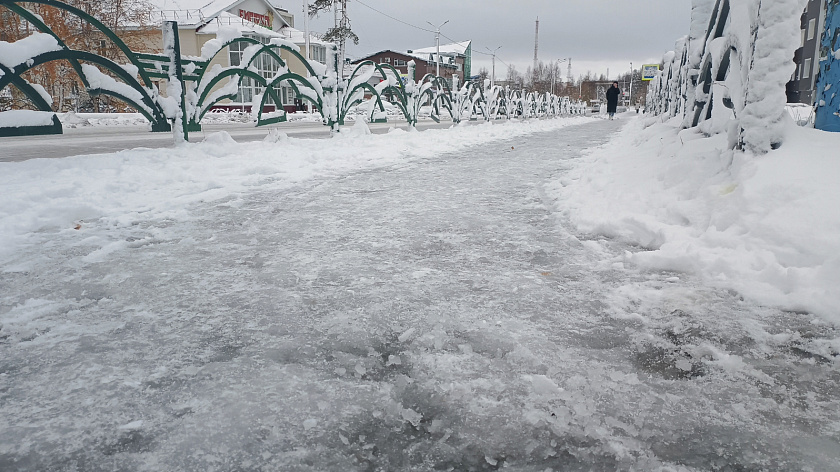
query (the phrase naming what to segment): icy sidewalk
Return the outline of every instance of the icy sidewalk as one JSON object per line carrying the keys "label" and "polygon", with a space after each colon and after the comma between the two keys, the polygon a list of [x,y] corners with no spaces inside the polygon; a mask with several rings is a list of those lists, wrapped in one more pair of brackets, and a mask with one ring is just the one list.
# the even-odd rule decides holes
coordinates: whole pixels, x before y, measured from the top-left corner
{"label": "icy sidewalk", "polygon": [[[583,240],[551,211],[544,185],[564,174],[582,147],[602,144],[621,123],[601,121],[455,152],[309,180],[290,187],[232,194],[217,202],[154,207],[133,225],[111,229],[119,244],[103,247],[98,239],[43,236],[44,249],[30,247],[18,255],[17,271],[3,273],[3,319],[26,327],[25,318],[50,320],[49,326],[0,340],[0,470],[286,471],[579,470],[830,470],[839,459],[838,365],[802,349],[797,339],[827,335],[796,316],[758,308],[675,275],[600,264],[605,247],[619,255],[632,247]],[[608,317],[608,307],[621,301],[634,304],[646,321]]]}

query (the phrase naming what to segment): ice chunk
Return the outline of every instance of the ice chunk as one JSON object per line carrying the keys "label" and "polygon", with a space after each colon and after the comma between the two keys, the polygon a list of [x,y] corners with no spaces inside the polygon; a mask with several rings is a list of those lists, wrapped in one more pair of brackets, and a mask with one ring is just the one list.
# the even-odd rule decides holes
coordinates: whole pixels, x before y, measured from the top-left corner
{"label": "ice chunk", "polygon": [[143,420],[138,420],[119,426],[118,429],[122,431],[133,431],[141,429],[144,423]]}
{"label": "ice chunk", "polygon": [[401,334],[398,338],[399,342],[405,342],[413,336],[416,330],[415,328],[410,328]]}
{"label": "ice chunk", "polygon": [[526,380],[530,380],[535,393],[539,395],[547,396],[559,394],[558,393],[563,390],[555,384],[551,379],[544,375],[535,375],[531,376],[525,376]]}
{"label": "ice chunk", "polygon": [[417,412],[412,409],[402,409],[401,414],[403,420],[407,421],[413,425],[413,426],[418,427],[422,418],[422,414]]}

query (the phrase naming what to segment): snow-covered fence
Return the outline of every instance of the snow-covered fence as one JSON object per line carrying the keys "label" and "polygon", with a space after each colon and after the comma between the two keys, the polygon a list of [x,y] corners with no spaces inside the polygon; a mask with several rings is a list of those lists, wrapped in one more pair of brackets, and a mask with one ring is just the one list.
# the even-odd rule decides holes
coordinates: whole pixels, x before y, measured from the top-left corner
{"label": "snow-covered fence", "polygon": [[785,86],[796,68],[792,58],[800,42],[800,17],[808,0],[693,0],[691,32],[677,42],[675,51],[667,53],[664,58],[665,67],[651,83],[647,104],[651,113],[682,118],[683,128],[696,127],[708,135],[728,133],[731,147],[763,154],[781,145],[783,139],[782,124],[785,114]]}
{"label": "snow-covered fence", "polygon": [[[191,79],[194,89],[194,95],[189,97],[192,104],[190,117],[192,126],[196,127],[213,106],[226,99],[234,99],[239,93],[241,83],[243,79],[251,79],[263,92],[254,95],[251,106],[258,125],[260,126],[286,121],[286,114],[282,107],[282,99],[278,91],[280,86],[285,85],[291,88],[299,99],[313,104],[316,110],[322,113],[327,99],[323,85],[329,80],[328,68],[314,61],[308,61],[302,56],[294,43],[278,38],[272,38],[267,45],[255,39],[242,37],[238,30],[231,28],[220,28],[217,38],[207,42],[202,49],[202,55],[194,64],[198,65]],[[226,67],[216,64],[208,69],[209,64],[220,54],[232,45],[243,49],[243,54],[239,65]],[[273,77],[266,78],[254,71],[254,64],[264,56],[269,56],[277,65],[277,70]],[[285,51],[300,61],[306,69],[308,77],[292,72],[280,54]],[[278,108],[276,112],[266,114],[264,111],[271,102]],[[226,81],[221,88],[216,87]]]}
{"label": "snow-covered fence", "polygon": [[[181,57],[177,23],[167,21],[163,26],[164,54],[135,53],[112,31],[99,21],[78,8],[53,0],[0,0],[0,4],[33,25],[39,32],[14,43],[0,42],[0,91],[10,85],[24,93],[45,116],[26,120],[27,126],[15,125],[22,114],[0,116],[0,135],[6,134],[61,133],[61,126],[52,111],[52,99],[41,85],[27,82],[22,75],[43,63],[62,60],[69,61],[90,95],[110,95],[135,108],[151,122],[153,131],[176,131],[178,141],[188,140],[189,130],[199,130],[201,120],[213,106],[224,100],[237,98],[243,79],[253,81],[262,92],[253,96],[252,111],[258,127],[287,120],[279,90],[283,86],[289,87],[298,99],[312,104],[332,131],[338,131],[352,111],[363,108],[371,121],[386,121],[385,99],[390,99],[412,127],[416,125],[422,108],[431,106],[431,119],[439,121],[443,110],[447,110],[453,121],[520,117],[529,118],[581,113],[584,108],[581,103],[573,104],[568,98],[498,87],[471,82],[450,87],[444,78],[428,74],[417,81],[413,60],[409,65],[409,74],[404,78],[394,67],[367,61],[359,64],[349,78],[340,77],[337,47],[328,48],[326,65],[304,58],[295,43],[274,37],[267,45],[255,39],[243,37],[236,28],[220,28],[216,38],[205,43],[199,57]],[[54,7],[76,16],[84,23],[90,24],[116,45],[129,62],[122,65],[92,53],[71,49],[41,18],[24,7],[29,2]],[[241,61],[235,66],[210,65],[216,56],[234,45],[243,50]],[[255,71],[254,64],[266,56],[278,65],[274,77],[265,77]],[[282,57],[284,51],[303,64],[307,77],[292,72]],[[161,95],[151,79],[167,80],[166,96]],[[263,113],[269,104],[276,105],[277,112]]]}
{"label": "snow-covered fence", "polygon": [[[28,82],[24,77],[25,72],[46,63],[56,61],[68,61],[90,95],[109,95],[121,100],[138,110],[151,122],[153,131],[168,131],[170,127],[167,117],[159,101],[159,95],[149,75],[143,67],[138,57],[116,34],[95,18],[75,7],[53,0],[31,0],[27,2],[8,0],[0,0],[1,5],[30,23],[38,31],[30,36],[14,43],[0,42],[0,90],[12,85],[25,95],[41,113],[52,113],[52,99],[41,85]],[[130,63],[121,65],[101,56],[84,51],[73,50],[38,16],[19,4],[36,3],[54,7],[76,16],[103,34],[122,52]],[[48,127],[34,126],[30,133],[47,134],[61,133],[61,126],[54,124]],[[21,134],[14,126],[1,126],[0,135]],[[103,74],[102,69],[107,70],[111,75]],[[0,119],[1,124],[7,120]]]}

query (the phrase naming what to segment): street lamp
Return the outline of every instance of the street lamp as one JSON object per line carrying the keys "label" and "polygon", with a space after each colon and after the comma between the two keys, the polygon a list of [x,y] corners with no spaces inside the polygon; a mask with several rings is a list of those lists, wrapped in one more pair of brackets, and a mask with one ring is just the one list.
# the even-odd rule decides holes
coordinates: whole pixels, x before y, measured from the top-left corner
{"label": "street lamp", "polygon": [[491,91],[495,84],[495,62],[496,52],[503,46],[500,46],[491,51],[490,49],[486,47],[487,50],[491,52],[492,58],[492,65],[491,86]]}
{"label": "street lamp", "polygon": [[436,61],[437,67],[436,74],[439,78],[440,74],[440,30],[443,26],[449,22],[448,20],[436,27],[435,25],[427,21],[428,24],[435,28],[436,34],[436,40],[437,54]]}
{"label": "street lamp", "polygon": [[632,107],[632,102],[633,82],[633,64],[634,63],[630,62],[630,88],[628,102],[628,106]]}
{"label": "street lamp", "polygon": [[556,60],[556,67],[552,67],[552,78],[551,93],[553,96],[555,89],[555,87],[557,72],[559,65],[569,60],[567,57],[566,59],[559,60],[561,59]]}

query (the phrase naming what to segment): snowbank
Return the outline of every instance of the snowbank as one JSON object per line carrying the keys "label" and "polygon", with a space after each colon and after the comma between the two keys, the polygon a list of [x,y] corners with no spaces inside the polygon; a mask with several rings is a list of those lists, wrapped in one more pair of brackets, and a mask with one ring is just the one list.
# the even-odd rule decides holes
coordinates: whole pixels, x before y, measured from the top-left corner
{"label": "snowbank", "polygon": [[56,115],[52,112],[48,112],[27,110],[9,110],[0,112],[0,128],[11,128],[37,126],[49,126],[53,124],[53,117]]}
{"label": "snowbank", "polygon": [[556,184],[553,191],[558,204],[580,231],[626,240],[646,250],[624,256],[626,262],[653,269],[695,273],[758,302],[780,306],[787,310],[812,312],[840,325],[840,212],[836,209],[840,191],[836,181],[840,168],[836,152],[840,139],[838,135],[795,126],[790,119],[785,120],[786,143],[781,149],[760,157],[728,150],[724,134],[705,139],[696,129],[679,131],[679,117],[663,124],[659,118],[644,117],[632,120],[617,139],[583,159],[570,177]]}
{"label": "snowbank", "polygon": [[495,123],[413,132],[394,129],[386,135],[371,135],[367,125],[360,121],[353,127],[347,127],[333,139],[296,139],[279,132],[272,133],[262,142],[238,144],[225,132],[210,135],[204,143],[179,145],[173,149],[138,149],[109,154],[59,159],[37,159],[16,163],[0,163],[0,185],[4,190],[4,204],[0,209],[0,266],[20,245],[39,244],[42,238],[55,231],[71,231],[81,222],[94,220],[117,226],[131,225],[152,218],[190,219],[190,204],[232,198],[244,192],[274,188],[283,188],[311,178],[338,175],[360,169],[397,163],[409,159],[428,158],[489,142],[587,122],[590,118],[557,118],[539,121]]}

